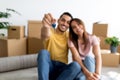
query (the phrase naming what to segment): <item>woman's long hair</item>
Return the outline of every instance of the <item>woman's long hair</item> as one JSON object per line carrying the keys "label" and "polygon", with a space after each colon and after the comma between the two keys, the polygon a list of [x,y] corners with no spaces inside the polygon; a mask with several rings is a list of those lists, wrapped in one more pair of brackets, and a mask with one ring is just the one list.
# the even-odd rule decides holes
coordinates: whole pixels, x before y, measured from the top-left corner
{"label": "woman's long hair", "polygon": [[78,35],[75,34],[71,26],[71,24],[73,21],[77,22],[78,25],[83,25],[83,31],[84,29],[83,35],[84,45],[85,43],[84,51],[86,49],[87,45],[89,42],[88,38],[88,34],[85,29],[85,26],[83,21],[77,18],[73,18],[70,22],[70,26],[69,30],[70,32],[69,33],[69,37],[71,41],[72,41],[78,51]]}

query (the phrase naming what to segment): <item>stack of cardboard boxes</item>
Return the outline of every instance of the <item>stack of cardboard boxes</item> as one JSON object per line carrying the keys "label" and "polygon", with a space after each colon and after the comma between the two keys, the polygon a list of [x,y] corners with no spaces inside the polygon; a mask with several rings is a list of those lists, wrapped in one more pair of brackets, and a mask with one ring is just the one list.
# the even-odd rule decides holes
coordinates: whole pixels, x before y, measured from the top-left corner
{"label": "stack of cardboard boxes", "polygon": [[27,44],[26,45],[27,41],[27,38],[25,36],[25,27],[23,26],[12,26],[8,28],[8,37],[6,37],[0,38],[0,57],[16,56],[21,55],[25,55],[27,51],[26,50],[27,46],[26,48]]}
{"label": "stack of cardboard boxes", "polygon": [[106,41],[104,41],[107,36],[108,38],[108,24],[104,24],[94,23],[93,26],[93,34],[94,34],[100,38],[101,42],[100,46],[102,50],[103,49],[109,49],[109,45],[104,42]]}
{"label": "stack of cardboard boxes", "polygon": [[29,20],[28,23],[28,35],[29,36],[25,37],[25,26],[10,26],[8,30],[8,35],[9,36],[0,38],[0,57],[16,56],[30,54],[38,53],[40,50],[44,48],[43,41],[41,39],[41,32],[42,22],[37,20]]}
{"label": "stack of cardboard boxes", "polygon": [[[120,59],[120,54],[118,53],[110,53],[109,48],[111,46],[105,43],[105,38],[109,37],[108,30],[109,26],[108,28],[108,24],[94,23],[93,25],[93,29],[92,33],[99,37],[100,39],[101,54],[102,56],[102,65],[104,66],[115,67],[119,65],[120,61],[120,60],[119,57]],[[102,51],[103,50],[105,51]]]}
{"label": "stack of cardboard boxes", "polygon": [[32,54],[37,53],[42,49],[44,48],[43,41],[41,39],[41,32],[42,22],[37,20],[29,20],[28,23],[28,54]]}

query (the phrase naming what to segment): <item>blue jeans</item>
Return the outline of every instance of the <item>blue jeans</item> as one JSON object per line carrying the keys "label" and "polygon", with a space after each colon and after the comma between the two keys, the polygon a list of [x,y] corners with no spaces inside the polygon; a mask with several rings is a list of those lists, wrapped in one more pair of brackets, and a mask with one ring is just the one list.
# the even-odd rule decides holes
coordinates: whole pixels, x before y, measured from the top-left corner
{"label": "blue jeans", "polygon": [[[95,72],[95,59],[89,56],[87,56],[83,62],[83,63],[87,69],[91,72]],[[74,80],[86,80],[86,77],[82,71],[80,71]]]}
{"label": "blue jeans", "polygon": [[69,64],[61,63],[63,62],[54,61],[50,59],[50,53],[46,50],[41,50],[38,55],[37,61],[38,63],[38,76],[39,80],[72,80],[76,77],[79,72],[80,72],[81,68],[77,62],[73,62]]}

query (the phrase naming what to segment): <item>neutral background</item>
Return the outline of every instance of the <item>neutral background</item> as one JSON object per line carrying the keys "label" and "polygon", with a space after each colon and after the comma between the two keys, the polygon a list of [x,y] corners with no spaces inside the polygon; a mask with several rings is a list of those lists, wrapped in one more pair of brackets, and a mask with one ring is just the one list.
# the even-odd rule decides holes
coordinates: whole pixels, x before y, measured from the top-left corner
{"label": "neutral background", "polygon": [[[120,32],[118,28],[120,27],[120,23],[119,25],[120,19],[120,11],[119,0],[0,0],[0,11],[4,11],[6,8],[10,8],[14,9],[22,14],[21,16],[14,14],[13,14],[11,18],[7,19],[9,21],[14,25],[25,25],[26,27],[26,36],[27,34],[27,26],[28,20],[41,20],[43,18],[44,14],[49,12],[52,13],[55,18],[58,19],[59,15],[64,12],[67,11],[71,13],[74,17],[77,17],[81,19],[85,22],[87,31],[90,33],[92,33],[92,31],[93,23],[99,21],[102,23],[107,23],[109,26],[109,35],[112,36],[116,36],[120,37]],[[7,34],[5,30],[0,30],[0,33],[3,32],[6,34]]]}

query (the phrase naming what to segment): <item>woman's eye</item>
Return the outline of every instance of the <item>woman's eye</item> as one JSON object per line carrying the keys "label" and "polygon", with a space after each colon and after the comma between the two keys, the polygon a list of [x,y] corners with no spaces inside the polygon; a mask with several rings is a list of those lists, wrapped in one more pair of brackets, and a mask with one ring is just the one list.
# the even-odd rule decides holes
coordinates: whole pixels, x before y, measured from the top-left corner
{"label": "woman's eye", "polygon": [[75,27],[76,26],[72,26],[73,30]]}

